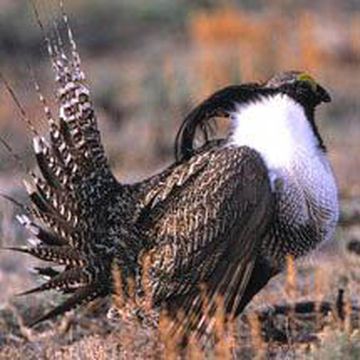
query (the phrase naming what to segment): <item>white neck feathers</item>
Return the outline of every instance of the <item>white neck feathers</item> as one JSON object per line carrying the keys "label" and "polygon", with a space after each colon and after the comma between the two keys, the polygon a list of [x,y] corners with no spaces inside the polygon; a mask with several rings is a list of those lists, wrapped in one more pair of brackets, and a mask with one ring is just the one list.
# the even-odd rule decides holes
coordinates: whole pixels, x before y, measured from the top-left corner
{"label": "white neck feathers", "polygon": [[266,164],[270,170],[277,169],[291,168],[297,162],[299,157],[310,156],[319,153],[318,145],[318,141],[306,117],[303,107],[285,94],[279,94],[274,96],[268,97],[243,105],[238,105],[236,110],[232,115],[233,127],[230,142],[238,146],[248,146],[258,151],[262,156]]}
{"label": "white neck feathers", "polygon": [[307,223],[313,214],[321,214],[321,219],[316,220],[317,226],[323,232],[320,241],[327,240],[332,236],[338,216],[338,209],[337,186],[329,163],[324,153],[319,147],[319,142],[313,131],[302,106],[287,96],[279,94],[272,97],[264,98],[256,102],[238,106],[236,110],[232,115],[233,126],[230,144],[237,146],[247,146],[260,153],[269,171],[269,178],[271,186],[275,190],[275,179],[281,179],[282,188],[279,201],[293,207],[296,199],[296,205],[298,209],[296,213],[298,223]]}

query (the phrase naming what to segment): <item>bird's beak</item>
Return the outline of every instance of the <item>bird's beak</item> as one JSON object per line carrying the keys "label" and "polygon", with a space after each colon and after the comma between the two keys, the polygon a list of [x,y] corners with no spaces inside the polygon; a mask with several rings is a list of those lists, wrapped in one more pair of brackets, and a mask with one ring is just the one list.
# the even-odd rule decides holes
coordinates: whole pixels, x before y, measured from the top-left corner
{"label": "bird's beak", "polygon": [[331,100],[331,98],[328,92],[321,86],[317,84],[316,90],[316,94],[318,98],[319,102],[330,102]]}

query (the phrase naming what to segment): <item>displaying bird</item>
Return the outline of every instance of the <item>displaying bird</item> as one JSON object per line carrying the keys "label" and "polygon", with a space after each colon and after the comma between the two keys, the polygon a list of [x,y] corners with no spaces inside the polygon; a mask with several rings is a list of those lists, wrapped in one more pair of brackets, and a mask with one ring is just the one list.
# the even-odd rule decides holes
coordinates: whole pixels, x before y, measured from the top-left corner
{"label": "displaying bird", "polygon": [[[307,254],[332,237],[338,218],[338,200],[336,183],[326,155],[325,147],[315,122],[315,108],[322,102],[330,102],[330,95],[311,77],[304,72],[291,71],[279,74],[262,84],[248,84],[227,87],[215,93],[193,110],[185,119],[179,131],[176,144],[178,163],[164,181],[160,181],[146,196],[150,203],[141,222],[145,225],[147,237],[158,242],[150,251],[153,257],[154,297],[159,303],[165,301],[170,309],[180,306],[187,312],[202,301],[201,284],[205,284],[208,296],[215,301],[217,293],[223,297],[226,310],[232,315],[237,316],[257,292],[261,290],[271,278],[284,268],[287,257],[297,258]],[[206,132],[209,120],[218,116],[228,117],[231,123],[229,135],[225,138],[206,142],[201,148],[194,149],[193,144],[197,128]],[[206,319],[196,317],[195,326],[200,326]]]}
{"label": "displaying bird", "polygon": [[[55,119],[39,91],[49,125],[47,137],[34,136],[34,150],[40,174],[31,173],[25,183],[31,203],[17,219],[31,232],[30,246],[11,249],[31,254],[42,260],[63,265],[63,269],[51,267],[37,268],[38,273],[48,278],[47,282],[24,294],[56,289],[70,295],[64,302],[40,318],[33,320],[32,325],[61,314],[91,300],[111,294],[114,290],[112,271],[115,265],[120,271],[125,297],[130,295],[130,278],[135,285],[136,296],[140,298],[147,292],[153,309],[183,310],[191,320],[191,327],[203,327],[207,320],[201,309],[204,295],[210,308],[215,307],[216,297],[221,296],[229,316],[237,316],[257,292],[265,286],[269,279],[282,270],[288,256],[301,257],[332,237],[338,217],[337,187],[315,119],[315,108],[322,102],[331,101],[328,92],[306,73],[292,71],[276,75],[267,82],[230,86],[216,92],[190,112],[181,126],[176,141],[177,161],[160,173],[134,184],[124,184],[116,180],[110,169],[100,137],[95,114],[75,43],[65,15],[71,49],[70,56],[45,37],[55,74],[59,112]],[[227,117],[231,122],[227,138],[208,140],[200,148],[194,148],[194,140],[198,128],[206,134],[209,121],[218,116]],[[146,274],[146,292],[141,281]],[[146,267],[140,260],[147,256]]]}
{"label": "displaying bird", "polygon": [[[276,75],[264,84],[249,84],[228,87],[217,92],[195,109],[184,121],[177,137],[177,157],[183,161],[190,159],[197,150],[192,149],[196,128],[200,127],[206,131],[206,122],[216,116],[227,116],[231,121],[231,130],[227,139],[220,141],[220,147],[252,148],[260,155],[265,165],[275,207],[274,211],[275,225],[273,240],[277,237],[282,238],[282,246],[278,248],[275,263],[282,265],[287,254],[297,257],[306,253],[321,242],[331,238],[338,218],[338,204],[336,183],[326,155],[326,149],[315,122],[315,108],[322,102],[330,102],[330,97],[324,88],[319,85],[308,74],[295,71],[290,71]],[[272,241],[265,246],[270,253],[275,245]],[[303,239],[294,241],[294,235]]]}

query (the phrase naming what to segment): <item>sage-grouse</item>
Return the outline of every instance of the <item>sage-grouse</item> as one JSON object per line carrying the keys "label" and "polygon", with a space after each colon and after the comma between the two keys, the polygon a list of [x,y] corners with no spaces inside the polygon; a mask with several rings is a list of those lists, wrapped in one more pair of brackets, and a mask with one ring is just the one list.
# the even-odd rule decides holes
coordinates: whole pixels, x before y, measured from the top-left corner
{"label": "sage-grouse", "polygon": [[[322,102],[331,101],[328,93],[307,74],[293,71],[280,74],[266,82],[230,86],[216,92],[190,112],[181,125],[176,142],[177,160],[159,174],[135,184],[125,184],[117,181],[111,172],[100,137],[95,114],[71,30],[67,25],[71,52],[66,55],[60,43],[45,36],[57,86],[58,115],[53,117],[42,96],[49,127],[46,136],[34,136],[33,143],[40,175],[31,172],[25,183],[31,202],[25,214],[18,215],[18,220],[29,230],[32,239],[29,246],[13,249],[30,254],[42,260],[63,265],[63,270],[51,267],[37,268],[38,273],[49,278],[47,282],[25,294],[54,289],[69,294],[66,300],[50,312],[35,320],[32,324],[51,318],[99,297],[105,297],[113,292],[112,269],[116,266],[120,271],[125,299],[129,295],[129,278],[135,285],[136,297],[140,299],[146,292],[154,310],[166,308],[171,312],[181,309],[193,318],[192,326],[201,327],[206,319],[200,312],[205,295],[207,306],[214,306],[218,297],[222,298],[229,316],[237,316],[257,292],[265,286],[269,279],[283,269],[287,256],[299,257],[308,253],[333,235],[338,216],[337,188],[315,120],[315,108]],[[198,128],[206,133],[210,120],[219,116],[229,118],[231,126],[227,138],[208,140],[195,150],[193,143]],[[144,268],[142,260],[145,254],[147,260]],[[144,277],[147,283],[144,291]]]}

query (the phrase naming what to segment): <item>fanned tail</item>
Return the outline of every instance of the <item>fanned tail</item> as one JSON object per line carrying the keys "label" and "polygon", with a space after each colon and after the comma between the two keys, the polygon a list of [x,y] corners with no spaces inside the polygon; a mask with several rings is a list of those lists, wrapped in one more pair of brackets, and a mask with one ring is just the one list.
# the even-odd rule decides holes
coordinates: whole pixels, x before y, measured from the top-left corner
{"label": "fanned tail", "polygon": [[[57,84],[56,97],[59,109],[59,119],[55,121],[37,84],[36,89],[44,106],[49,125],[50,144],[41,140],[41,153],[45,152],[52,156],[53,162],[46,161],[47,164],[52,164],[56,169],[63,168],[63,172],[69,177],[65,181],[62,175],[62,180],[68,183],[73,187],[83,189],[87,178],[100,177],[109,181],[113,179],[101,140],[96,117],[90,95],[89,89],[85,82],[85,76],[81,68],[81,61],[62,1],[59,1],[63,22],[67,32],[67,39],[70,45],[70,54],[66,54],[60,33],[55,24],[55,34],[56,42],[50,40],[40,19],[36,6],[33,6],[35,17],[44,37]],[[99,186],[103,186],[103,182],[99,181]]]}
{"label": "fanned tail", "polygon": [[[70,46],[69,54],[66,53],[64,43],[56,23],[52,41],[47,34],[33,1],[32,3],[36,20],[43,34],[54,73],[56,85],[56,101],[58,109],[58,116],[54,116],[32,72],[31,76],[48,124],[48,134],[42,136],[33,125],[26,112],[10,85],[0,72],[0,77],[19,111],[21,119],[26,125],[33,137],[33,147],[38,169],[37,173],[26,169],[27,177],[24,184],[30,200],[30,206],[20,205],[24,213],[17,216],[20,223],[31,235],[28,246],[20,247],[8,247],[7,249],[28,254],[36,258],[65,268],[57,270],[50,266],[35,268],[36,273],[48,279],[46,283],[23,293],[25,295],[53,289],[72,295],[50,312],[32,322],[33,325],[61,314],[96,298],[110,293],[112,287],[110,274],[114,250],[112,241],[107,240],[105,234],[107,230],[98,221],[100,211],[106,213],[110,195],[114,198],[121,187],[111,173],[101,140],[88,86],[85,82],[85,76],[81,68],[81,61],[63,5],[60,0],[61,18],[67,34],[66,40]],[[21,161],[4,140],[0,139],[5,147],[20,165],[24,167]],[[105,246],[102,242],[108,241]]]}

